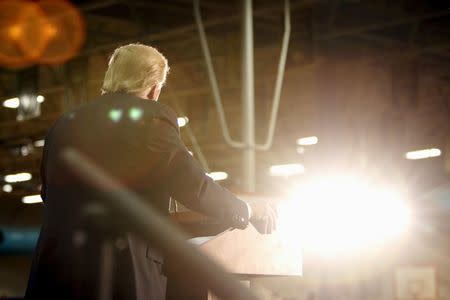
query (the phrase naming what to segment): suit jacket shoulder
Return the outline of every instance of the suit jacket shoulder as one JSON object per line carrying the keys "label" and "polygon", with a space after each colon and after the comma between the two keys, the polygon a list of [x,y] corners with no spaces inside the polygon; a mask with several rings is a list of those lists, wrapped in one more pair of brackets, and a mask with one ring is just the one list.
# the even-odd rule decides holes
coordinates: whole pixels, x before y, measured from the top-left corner
{"label": "suit jacket shoulder", "polygon": [[177,121],[177,117],[174,111],[167,105],[158,101],[147,100],[139,98],[133,95],[122,93],[113,93],[100,96],[97,100],[107,102],[118,103],[122,105],[131,107],[136,105],[143,108],[148,115],[152,118],[156,118],[161,119],[167,122],[178,131],[179,129]]}

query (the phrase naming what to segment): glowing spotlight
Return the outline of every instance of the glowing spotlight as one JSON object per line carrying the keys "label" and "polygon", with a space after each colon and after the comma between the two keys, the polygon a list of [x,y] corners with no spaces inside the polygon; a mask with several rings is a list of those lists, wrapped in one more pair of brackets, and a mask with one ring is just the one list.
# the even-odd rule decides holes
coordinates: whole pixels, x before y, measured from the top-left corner
{"label": "glowing spotlight", "polygon": [[22,203],[27,204],[32,204],[39,203],[43,202],[41,196],[39,195],[31,195],[27,196],[24,196],[22,199]]}
{"label": "glowing spotlight", "polygon": [[317,144],[318,142],[318,137],[316,136],[311,136],[307,137],[300,138],[297,140],[297,144],[301,146],[305,146]]}
{"label": "glowing spotlight", "polygon": [[18,108],[20,104],[20,102],[19,98],[15,97],[16,98],[11,98],[3,101],[3,106],[9,108]]}
{"label": "glowing spotlight", "polygon": [[58,32],[57,28],[54,26],[50,24],[47,24],[45,27],[44,34],[49,38],[53,38]]}
{"label": "glowing spotlight", "polygon": [[12,185],[8,184],[4,184],[2,188],[3,192],[9,193],[12,192],[13,188]]}
{"label": "glowing spotlight", "polygon": [[405,233],[410,222],[410,210],[398,193],[383,187],[374,187],[355,177],[330,177],[316,179],[299,187],[292,194],[287,201],[280,204],[278,229],[284,240],[288,240],[295,245],[302,247],[322,256],[329,257],[347,255],[360,251],[366,250]]}
{"label": "glowing spotlight", "polygon": [[189,121],[188,117],[184,116],[185,117],[179,117],[177,118],[177,122],[179,127],[182,127],[186,126],[186,125]]}
{"label": "glowing spotlight", "polygon": [[305,167],[301,164],[295,163],[293,164],[288,164],[274,165],[270,167],[269,171],[271,176],[277,176],[288,177],[294,175],[303,174],[305,171]]}
{"label": "glowing spotlight", "polygon": [[23,27],[17,24],[8,28],[8,34],[10,38],[14,40],[18,40],[21,36],[23,33]]}
{"label": "glowing spotlight", "polygon": [[26,181],[31,180],[32,176],[30,173],[22,172],[24,173],[10,174],[5,176],[4,179],[5,182],[10,183],[22,182]]}
{"label": "glowing spotlight", "polygon": [[23,156],[28,156],[33,150],[31,146],[31,145],[28,144],[28,145],[21,146],[20,149],[20,154]]}
{"label": "glowing spotlight", "polygon": [[432,149],[427,149],[414,151],[408,152],[405,155],[406,159],[413,160],[424,159],[433,157],[437,157],[441,155],[441,150],[436,148],[430,148]]}
{"label": "glowing spotlight", "polygon": [[[20,105],[20,100],[18,97],[14,97],[3,101],[3,106],[7,108],[17,109]],[[37,95],[36,99],[38,103],[43,103],[45,99],[45,97],[41,95]]]}
{"label": "glowing spotlight", "polygon": [[210,177],[215,181],[218,181],[227,179],[228,178],[228,174],[225,172],[218,171],[216,172],[212,172],[205,174]]}
{"label": "glowing spotlight", "polygon": [[43,139],[38,140],[34,141],[33,145],[36,147],[43,147],[45,144],[45,140]]}

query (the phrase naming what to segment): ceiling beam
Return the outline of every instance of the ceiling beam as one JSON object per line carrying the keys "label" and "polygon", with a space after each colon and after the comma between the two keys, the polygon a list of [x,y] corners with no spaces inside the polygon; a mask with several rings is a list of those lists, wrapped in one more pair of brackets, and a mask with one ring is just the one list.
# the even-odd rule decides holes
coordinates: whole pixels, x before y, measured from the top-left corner
{"label": "ceiling beam", "polygon": [[368,25],[358,26],[350,26],[347,28],[342,29],[338,29],[332,32],[320,35],[315,38],[318,40],[327,40],[345,37],[352,36],[367,32],[393,27],[414,23],[420,21],[438,18],[450,15],[450,10],[445,10],[447,11],[443,11],[432,13],[416,16],[398,18],[389,22],[383,21],[385,22],[376,23]]}
{"label": "ceiling beam", "polygon": [[[192,10],[190,6],[186,7],[182,7],[179,5],[175,5],[160,1],[161,2],[151,1],[143,1],[133,0],[131,1],[120,1],[124,4],[130,7],[142,8],[146,8],[153,9],[155,13],[156,12],[159,12],[164,11],[164,13],[173,13],[181,15],[188,15],[188,16],[192,14]],[[192,5],[192,1],[190,4]]]}
{"label": "ceiling beam", "polygon": [[[103,16],[91,14],[85,14],[85,19],[88,25],[87,29],[92,32],[103,34],[113,35],[117,37],[123,38],[131,36],[136,35],[140,32],[140,28],[136,24],[135,22],[131,22],[123,19],[113,17]],[[117,29],[120,28],[120,30]]]}
{"label": "ceiling beam", "polygon": [[[405,42],[380,35],[368,33],[357,34],[356,37],[367,40],[372,41],[378,42],[384,44],[388,46],[401,47],[409,47],[409,43],[405,43]],[[423,54],[424,53],[438,54],[443,56],[450,57],[449,48],[448,43],[441,44],[436,44],[420,48],[416,47],[418,46],[411,47],[409,52],[416,52],[418,51]]]}
{"label": "ceiling beam", "polygon": [[102,1],[92,2],[92,1],[88,4],[78,6],[78,10],[79,9],[84,12],[88,12],[97,10],[110,7],[114,5],[120,4],[121,1],[117,0],[104,0],[106,1]]}
{"label": "ceiling beam", "polygon": [[[90,55],[97,52],[106,51],[126,43],[130,43],[139,40],[145,42],[161,41],[177,37],[188,34],[197,34],[197,27],[192,20],[192,24],[181,26],[161,32],[147,35],[138,36],[125,40],[119,41],[109,44],[101,45],[91,48],[86,49],[78,55]],[[220,25],[231,24],[241,21],[241,13],[228,16],[206,20],[204,22],[204,28],[210,28]],[[261,8],[254,11],[253,16],[256,17],[284,10],[282,5],[273,5],[273,6]],[[291,11],[307,7],[312,4],[317,2],[317,0],[308,0],[304,1],[298,1],[291,4]]]}

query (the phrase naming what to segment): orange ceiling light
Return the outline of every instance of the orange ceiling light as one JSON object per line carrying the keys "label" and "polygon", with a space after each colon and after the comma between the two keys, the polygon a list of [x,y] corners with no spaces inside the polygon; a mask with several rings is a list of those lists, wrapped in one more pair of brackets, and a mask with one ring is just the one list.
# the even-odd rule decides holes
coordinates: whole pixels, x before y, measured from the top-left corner
{"label": "orange ceiling light", "polygon": [[23,29],[21,25],[22,24],[13,24],[6,30],[8,30],[8,34],[11,39],[16,41],[19,40],[19,39],[23,33]]}
{"label": "orange ceiling light", "polygon": [[61,63],[75,56],[81,47],[85,39],[85,25],[82,17],[77,8],[68,2],[58,0],[43,0],[38,2],[38,3],[48,22],[48,24],[45,32],[50,39],[49,40],[47,46],[41,54],[40,63],[49,64]]}
{"label": "orange ceiling light", "polygon": [[48,22],[45,17],[40,8],[36,3],[32,2],[28,3],[28,1],[21,13],[19,21],[22,29],[22,33],[17,41],[16,41],[18,45],[27,58],[34,61],[38,61],[42,52],[43,52],[46,47],[48,43],[48,39],[43,33],[44,28]]}
{"label": "orange ceiling light", "polygon": [[23,14],[27,11],[27,7],[34,4],[29,4],[29,2],[23,1],[0,1],[0,64],[8,68],[19,68],[27,66],[32,63],[28,56],[19,45],[19,41],[23,36],[25,29],[23,25]]}
{"label": "orange ceiling light", "polygon": [[58,33],[58,29],[54,26],[51,24],[49,23],[45,25],[44,31],[44,35],[46,35],[49,39],[54,38],[57,33]]}
{"label": "orange ceiling light", "polygon": [[19,1],[0,1],[0,64],[8,68],[20,68],[28,66],[32,64],[54,64],[63,63],[77,54],[85,39],[85,29],[83,19],[78,10],[68,2],[60,0],[44,0],[36,2],[17,0]]}

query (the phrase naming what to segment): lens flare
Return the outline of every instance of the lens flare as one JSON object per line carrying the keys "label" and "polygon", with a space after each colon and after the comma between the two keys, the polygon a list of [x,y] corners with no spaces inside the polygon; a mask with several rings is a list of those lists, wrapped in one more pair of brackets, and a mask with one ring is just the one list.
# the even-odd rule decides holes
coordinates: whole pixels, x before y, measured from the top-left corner
{"label": "lens flare", "polygon": [[11,39],[16,40],[18,40],[23,33],[23,29],[20,25],[16,24],[14,25],[9,27],[8,31],[8,35],[9,35]]}
{"label": "lens flare", "polygon": [[331,177],[317,179],[296,188],[287,201],[280,204],[279,209],[279,231],[285,240],[290,240],[294,246],[304,248],[323,256],[337,256],[365,250],[394,238],[405,232],[410,221],[410,211],[400,195],[394,191],[384,187],[375,187],[355,177]]}
{"label": "lens flare", "polygon": [[142,116],[143,114],[143,110],[141,108],[135,107],[131,107],[128,113],[130,119],[134,121],[138,121]]}
{"label": "lens flare", "polygon": [[108,117],[114,122],[116,123],[119,122],[122,116],[122,112],[123,113],[121,109],[111,109],[108,113]]}

